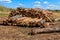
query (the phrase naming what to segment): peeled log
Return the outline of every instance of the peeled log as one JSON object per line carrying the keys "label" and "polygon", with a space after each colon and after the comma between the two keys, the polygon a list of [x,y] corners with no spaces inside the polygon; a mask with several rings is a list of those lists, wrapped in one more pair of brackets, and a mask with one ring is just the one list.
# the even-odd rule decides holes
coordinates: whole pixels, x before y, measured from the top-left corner
{"label": "peeled log", "polygon": [[40,28],[32,29],[31,32],[33,34],[45,33],[51,33],[56,32],[60,32],[60,27],[55,27],[57,28]]}

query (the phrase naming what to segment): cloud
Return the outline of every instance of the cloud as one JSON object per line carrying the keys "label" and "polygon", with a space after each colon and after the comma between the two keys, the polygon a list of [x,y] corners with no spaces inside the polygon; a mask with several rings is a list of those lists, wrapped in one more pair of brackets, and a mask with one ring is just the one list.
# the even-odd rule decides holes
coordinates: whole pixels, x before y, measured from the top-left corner
{"label": "cloud", "polygon": [[41,5],[39,4],[42,2],[38,1],[36,1],[33,3],[33,7],[38,8],[40,8]]}
{"label": "cloud", "polygon": [[47,8],[50,9],[60,9],[60,6],[52,4],[50,6],[49,4]]}
{"label": "cloud", "polygon": [[35,5],[33,6],[40,7],[40,5],[39,5]]}
{"label": "cloud", "polygon": [[60,4],[60,2],[57,3]]}
{"label": "cloud", "polygon": [[18,7],[23,7],[24,6],[21,2],[20,4],[19,2]]}
{"label": "cloud", "polygon": [[48,4],[48,1],[44,1],[44,4]]}
{"label": "cloud", "polygon": [[11,3],[13,1],[9,0],[0,0],[0,2],[4,2]]}
{"label": "cloud", "polygon": [[39,1],[35,1],[34,4],[38,5],[38,4],[42,3]]}
{"label": "cloud", "polygon": [[18,4],[21,6],[24,4],[20,3]]}
{"label": "cloud", "polygon": [[47,5],[50,7],[56,7],[56,5],[50,4],[52,5]]}

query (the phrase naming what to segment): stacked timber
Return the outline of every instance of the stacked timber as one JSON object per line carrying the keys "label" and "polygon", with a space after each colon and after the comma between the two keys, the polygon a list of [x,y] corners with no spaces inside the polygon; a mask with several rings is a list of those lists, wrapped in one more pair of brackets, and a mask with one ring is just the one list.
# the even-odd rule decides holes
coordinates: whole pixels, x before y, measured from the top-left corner
{"label": "stacked timber", "polygon": [[[17,8],[17,9],[11,11],[9,17],[8,18],[7,21],[4,21],[5,24],[9,24],[9,25],[27,25],[27,26],[39,26],[40,28],[41,26],[45,26],[47,24],[47,27],[49,24],[48,22],[53,22],[55,20],[53,19],[53,13],[47,10],[43,10],[38,8]],[[46,22],[47,22],[47,23]],[[45,23],[46,23],[46,24]]]}
{"label": "stacked timber", "polygon": [[53,13],[47,10],[43,10],[36,8],[37,9],[29,8],[31,9],[27,8],[18,8],[15,10],[11,11],[10,15],[8,16],[11,17],[17,15],[23,15],[21,16],[25,17],[38,18],[42,18],[46,20],[47,21],[53,21],[51,20],[52,18]]}

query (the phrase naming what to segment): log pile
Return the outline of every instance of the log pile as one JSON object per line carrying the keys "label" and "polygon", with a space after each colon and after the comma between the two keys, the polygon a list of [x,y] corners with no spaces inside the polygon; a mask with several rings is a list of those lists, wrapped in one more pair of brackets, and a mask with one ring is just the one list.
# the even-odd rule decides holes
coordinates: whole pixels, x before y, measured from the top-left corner
{"label": "log pile", "polygon": [[42,18],[46,20],[47,21],[53,21],[51,20],[52,18],[53,13],[47,10],[43,10],[36,8],[37,9],[29,8],[31,9],[25,8],[18,8],[15,10],[11,11],[10,15],[8,16],[11,17],[17,15],[23,15],[21,16],[25,17],[38,18]]}
{"label": "log pile", "polygon": [[[11,12],[7,20],[3,22],[5,23],[3,24],[14,25],[22,25],[33,26],[37,26],[41,27],[42,26],[43,27],[44,25],[44,28],[46,24],[44,23],[49,22],[53,22],[55,20],[51,18],[53,18],[53,13],[47,10],[43,10],[38,8],[18,8],[16,9],[11,11]],[[47,27],[49,25],[48,23]]]}
{"label": "log pile", "polygon": [[[40,27],[39,29],[38,28],[37,29],[33,29],[31,31],[32,34],[38,34],[38,33],[49,33],[49,32],[56,32],[56,31],[59,31],[60,32],[60,28],[51,28],[48,26],[51,25],[51,23],[53,23],[56,20],[53,17],[54,14],[51,11],[48,11],[48,10],[43,10],[38,8],[17,8],[17,9],[11,11],[9,17],[7,19],[4,19],[3,20],[2,19],[0,20],[1,21],[0,24],[7,24],[7,25],[19,25],[20,26],[22,25],[22,26],[29,26],[29,27]],[[2,21],[4,21],[2,22]],[[53,25],[53,24],[52,25]],[[41,28],[42,27],[42,28]]]}

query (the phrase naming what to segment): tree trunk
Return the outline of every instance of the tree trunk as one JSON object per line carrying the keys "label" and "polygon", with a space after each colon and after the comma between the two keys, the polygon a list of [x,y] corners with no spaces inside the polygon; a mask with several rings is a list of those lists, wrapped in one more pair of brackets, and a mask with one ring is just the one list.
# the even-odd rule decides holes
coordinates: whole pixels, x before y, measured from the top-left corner
{"label": "tree trunk", "polygon": [[57,28],[40,28],[32,29],[31,32],[33,34],[45,33],[51,33],[56,32],[60,32],[60,27],[55,27]]}

